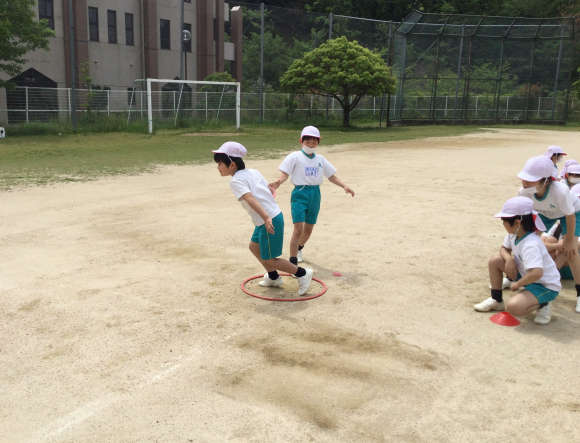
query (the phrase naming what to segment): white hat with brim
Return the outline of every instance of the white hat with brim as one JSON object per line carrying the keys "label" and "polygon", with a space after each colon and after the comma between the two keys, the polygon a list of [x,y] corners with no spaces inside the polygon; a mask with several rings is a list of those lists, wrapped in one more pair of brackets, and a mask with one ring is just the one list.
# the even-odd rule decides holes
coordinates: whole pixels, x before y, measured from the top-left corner
{"label": "white hat with brim", "polygon": [[533,182],[539,181],[543,178],[551,177],[554,171],[554,165],[548,157],[544,156],[537,156],[529,159],[526,163],[523,169],[517,176],[519,178],[526,181]]}
{"label": "white hat with brim", "polygon": [[500,213],[495,215],[496,218],[508,218],[532,214],[535,224],[537,230],[542,231],[546,230],[545,226],[538,214],[533,208],[533,201],[527,197],[520,196],[509,199],[505,202]]}
{"label": "white hat with brim", "polygon": [[561,147],[554,145],[550,146],[549,145],[548,149],[544,155],[547,156],[551,157],[554,155],[559,155],[559,154],[563,155],[567,155],[563,150]]}
{"label": "white hat with brim", "polygon": [[566,173],[569,174],[575,174],[580,175],[580,165],[576,164],[572,164],[567,167]]}
{"label": "white hat with brim", "polygon": [[308,136],[315,137],[321,139],[320,133],[318,129],[316,127],[312,126],[306,126],[302,131],[301,136],[301,140],[304,136]]}
{"label": "white hat with brim", "polygon": [[247,150],[244,146],[239,143],[235,142],[225,142],[218,150],[214,150],[210,152],[217,153],[221,153],[225,154],[229,157],[236,157],[243,158],[247,154]]}

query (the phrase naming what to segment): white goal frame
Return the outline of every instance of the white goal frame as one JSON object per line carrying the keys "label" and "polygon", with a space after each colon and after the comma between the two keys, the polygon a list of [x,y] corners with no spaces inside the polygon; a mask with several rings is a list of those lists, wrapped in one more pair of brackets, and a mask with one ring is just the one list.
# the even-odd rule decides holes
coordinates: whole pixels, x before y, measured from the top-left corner
{"label": "white goal frame", "polygon": [[157,79],[147,78],[146,81],[147,108],[148,116],[148,131],[150,135],[153,131],[153,119],[152,100],[151,87],[152,83],[163,83],[184,84],[207,85],[213,85],[236,86],[236,129],[240,129],[241,101],[241,82],[224,82],[202,81],[185,80],[163,79]]}

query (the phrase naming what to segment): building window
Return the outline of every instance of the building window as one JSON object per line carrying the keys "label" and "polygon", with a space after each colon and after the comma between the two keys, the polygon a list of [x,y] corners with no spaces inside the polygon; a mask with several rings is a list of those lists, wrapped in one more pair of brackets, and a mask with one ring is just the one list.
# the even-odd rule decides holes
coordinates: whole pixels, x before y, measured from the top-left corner
{"label": "building window", "polygon": [[[183,42],[184,44],[184,50],[187,52],[192,52],[192,43],[191,38],[189,41]],[[183,29],[189,31],[191,35],[192,28],[192,25],[187,23],[184,23],[183,25]],[[183,35],[181,37],[183,40]]]}
{"label": "building window", "polygon": [[117,30],[116,15],[116,11],[108,10],[107,10],[108,32],[108,39],[109,43],[117,43]]}
{"label": "building window", "polygon": [[133,14],[126,13],[125,16],[125,27],[126,41],[126,45],[134,45],[134,35],[133,18]]}
{"label": "building window", "polygon": [[169,50],[171,49],[170,44],[170,21],[168,20],[161,19],[160,22],[160,45],[161,49],[165,49]]}
{"label": "building window", "polygon": [[92,7],[88,7],[89,23],[89,37],[90,41],[99,41],[98,15],[98,8]]}
{"label": "building window", "polygon": [[54,15],[53,0],[38,0],[39,10],[39,19],[42,20],[44,19],[48,21],[47,25],[50,29],[54,30]]}

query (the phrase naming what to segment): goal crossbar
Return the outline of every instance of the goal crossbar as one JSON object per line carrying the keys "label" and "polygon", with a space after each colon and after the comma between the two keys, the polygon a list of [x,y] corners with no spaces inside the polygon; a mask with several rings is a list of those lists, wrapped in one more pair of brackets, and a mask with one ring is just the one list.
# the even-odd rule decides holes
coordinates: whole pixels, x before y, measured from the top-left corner
{"label": "goal crossbar", "polygon": [[236,129],[240,128],[241,95],[241,82],[225,82],[184,80],[164,79],[156,79],[146,78],[146,86],[147,104],[148,114],[148,131],[151,135],[153,131],[153,117],[152,102],[151,83],[191,84],[200,85],[211,85],[236,86],[236,105],[235,109],[236,121]]}

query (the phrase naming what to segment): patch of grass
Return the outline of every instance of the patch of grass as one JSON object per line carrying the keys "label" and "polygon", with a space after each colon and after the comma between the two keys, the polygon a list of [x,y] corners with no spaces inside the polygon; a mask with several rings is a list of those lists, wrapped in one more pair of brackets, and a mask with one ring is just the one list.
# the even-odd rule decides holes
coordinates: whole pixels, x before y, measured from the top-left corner
{"label": "patch of grass", "polygon": [[[242,136],[185,137],[181,134],[192,132],[192,128],[160,129],[153,135],[139,133],[109,132],[94,134],[74,134],[10,137],[0,140],[0,190],[7,190],[19,187],[92,180],[117,175],[132,175],[155,171],[159,166],[171,165],[199,164],[214,161],[210,150],[218,148],[224,141],[237,140],[249,149],[249,158],[267,158],[280,157],[282,153],[296,148],[303,124],[267,125],[246,125],[241,129]],[[367,127],[353,127],[345,129],[337,125],[320,126],[325,146],[347,143],[381,142],[414,139],[437,136],[453,136],[481,131],[478,126],[434,126],[385,128]],[[204,127],[203,132],[236,132],[234,127]]]}

